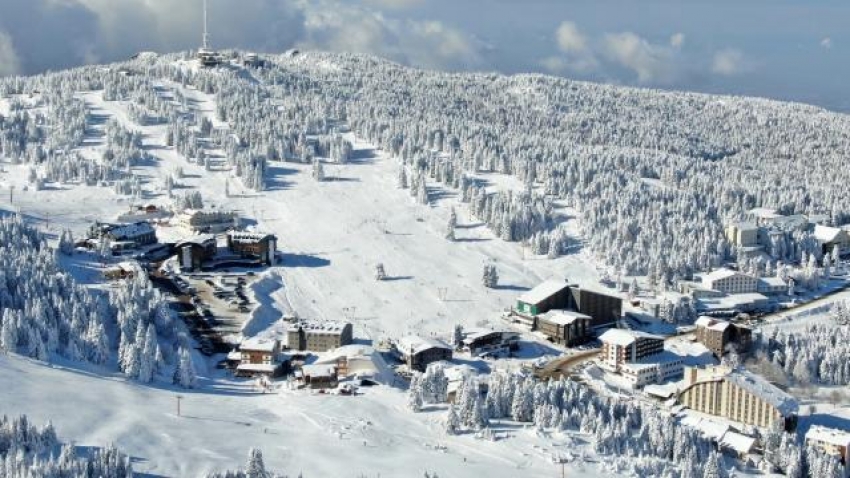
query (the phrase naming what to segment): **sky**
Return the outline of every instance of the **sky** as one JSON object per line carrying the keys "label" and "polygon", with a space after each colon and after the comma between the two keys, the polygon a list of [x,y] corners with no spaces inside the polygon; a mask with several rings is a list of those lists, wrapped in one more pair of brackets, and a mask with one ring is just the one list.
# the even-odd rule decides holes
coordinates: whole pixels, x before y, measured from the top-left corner
{"label": "sky", "polygon": [[[850,76],[850,1],[842,0],[208,0],[212,46],[274,53],[296,48],[376,54],[410,66],[451,71],[496,71],[504,73],[545,73],[576,79],[644,87],[758,96],[816,104],[836,111],[850,112],[850,98],[844,85]],[[0,0],[0,75],[29,74],[87,64],[117,61],[144,50],[167,52],[195,48],[200,44],[202,0]]]}

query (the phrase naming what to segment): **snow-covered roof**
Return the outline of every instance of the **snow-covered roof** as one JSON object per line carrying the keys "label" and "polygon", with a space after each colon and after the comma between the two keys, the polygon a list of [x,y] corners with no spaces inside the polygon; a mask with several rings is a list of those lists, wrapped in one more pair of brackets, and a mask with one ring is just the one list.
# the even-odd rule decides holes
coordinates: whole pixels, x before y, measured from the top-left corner
{"label": "snow-covered roof", "polygon": [[696,414],[688,413],[682,420],[682,424],[696,429],[700,431],[702,435],[708,438],[718,440],[726,433],[728,432],[730,427],[729,424],[724,423]]}
{"label": "snow-covered roof", "polygon": [[753,450],[756,440],[755,438],[751,437],[729,430],[720,438],[719,443],[722,446],[733,450],[741,454],[745,454],[749,453]]}
{"label": "snow-covered roof", "polygon": [[609,329],[598,338],[604,343],[611,343],[616,345],[625,346],[629,345],[640,338],[659,340],[663,340],[663,338],[659,336],[638,331],[618,329]]}
{"label": "snow-covered roof", "polygon": [[828,243],[835,242],[839,240],[841,235],[847,233],[840,228],[823,226],[821,225],[816,225],[813,232],[814,237],[820,242],[824,243]]}
{"label": "snow-covered roof", "polygon": [[303,330],[316,333],[339,334],[343,332],[350,325],[349,323],[335,322],[314,322],[302,321],[290,325],[288,330],[297,330],[300,326]]}
{"label": "snow-covered roof", "polygon": [[751,215],[759,218],[766,219],[772,219],[780,216],[775,209],[765,208],[755,208],[748,211]]}
{"label": "snow-covered roof", "polygon": [[519,337],[519,334],[515,332],[502,330],[474,329],[466,329],[464,332],[463,342],[467,344],[472,343],[477,340],[497,334],[501,335],[503,339],[507,336],[510,337]]}
{"label": "snow-covered roof", "polygon": [[411,335],[399,339],[397,346],[402,353],[410,355],[417,354],[429,349],[440,348],[449,350],[453,349],[449,345],[438,339]]}
{"label": "snow-covered roof", "polygon": [[248,351],[259,352],[274,353],[278,348],[280,343],[276,340],[268,339],[259,339],[255,338],[243,341],[240,346],[240,351]]}
{"label": "snow-covered roof", "polygon": [[117,239],[126,238],[135,238],[141,236],[152,234],[156,234],[154,228],[147,222],[139,222],[137,223],[120,225],[111,229],[109,233]]}
{"label": "snow-covered roof", "polygon": [[177,247],[184,245],[191,244],[203,246],[210,242],[215,242],[216,239],[214,235],[210,234],[200,234],[183,240],[177,243]]}
{"label": "snow-covered roof", "polygon": [[234,232],[227,233],[232,242],[241,243],[246,243],[250,244],[262,242],[264,240],[269,239],[273,239],[276,237],[272,234],[267,233],[251,232],[247,232],[240,231]]}
{"label": "snow-covered roof", "polygon": [[317,378],[321,377],[330,378],[336,376],[336,366],[332,364],[314,364],[312,365],[306,365],[302,366],[301,370],[303,375],[307,377],[313,378]]}
{"label": "snow-covered roof", "polygon": [[781,277],[777,277],[773,276],[774,277],[765,277],[759,278],[759,282],[767,285],[772,287],[776,287],[780,286],[784,287],[788,285],[785,282]]}
{"label": "snow-covered roof", "polygon": [[674,381],[669,383],[661,384],[649,384],[644,387],[644,391],[646,394],[655,396],[660,398],[665,399],[669,398],[675,395],[678,391],[678,386]]}
{"label": "snow-covered roof", "polygon": [[592,317],[578,312],[566,310],[556,309],[548,312],[541,317],[545,321],[558,325],[569,325],[578,320],[592,320]]}
{"label": "snow-covered roof", "polygon": [[540,284],[529,291],[519,296],[518,301],[528,304],[537,304],[570,286],[567,282],[558,280],[549,280]]}
{"label": "snow-covered roof", "polygon": [[850,431],[840,430],[813,424],[806,434],[806,439],[830,444],[830,445],[850,447]]}
{"label": "snow-covered roof", "polygon": [[781,414],[786,415],[792,414],[797,412],[799,407],[797,400],[793,397],[775,386],[760,376],[746,370],[740,368],[733,371],[726,376],[727,380],[748,391],[776,408]]}
{"label": "snow-covered roof", "polygon": [[719,269],[703,276],[703,283],[712,282],[724,279],[738,275],[744,275],[739,272],[728,269]]}
{"label": "snow-covered roof", "polygon": [[273,364],[239,364],[237,367],[237,371],[261,372],[266,373],[272,373],[276,371],[279,365]]}
{"label": "snow-covered roof", "polygon": [[240,361],[241,359],[241,351],[239,350],[231,350],[227,355],[227,360],[236,361]]}
{"label": "snow-covered roof", "polygon": [[731,224],[739,230],[758,230],[758,226],[756,224],[749,222],[737,222],[732,224]]}
{"label": "snow-covered roof", "polygon": [[709,317],[703,316],[698,319],[695,323],[695,325],[713,330],[719,331],[723,331],[729,327],[731,323],[727,321]]}

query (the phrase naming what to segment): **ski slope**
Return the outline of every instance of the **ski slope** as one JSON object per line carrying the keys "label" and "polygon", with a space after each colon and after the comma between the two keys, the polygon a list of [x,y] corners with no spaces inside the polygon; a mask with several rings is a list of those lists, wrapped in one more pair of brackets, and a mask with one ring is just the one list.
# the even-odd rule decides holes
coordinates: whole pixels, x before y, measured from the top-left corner
{"label": "ski slope", "polygon": [[[407,190],[397,189],[397,161],[348,133],[356,149],[350,164],[326,164],[326,182],[314,181],[310,165],[272,162],[267,179],[268,189],[259,193],[245,190],[229,170],[208,170],[188,161],[165,144],[166,125],[139,126],[130,120],[125,101],[106,102],[99,91],[77,93],[91,114],[101,119],[79,150],[81,154],[96,158],[104,151],[103,125],[110,117],[143,135],[143,147],[154,159],[133,169],[143,179],[144,201],[162,205],[171,203],[162,190],[162,179],[178,167],[186,173],[173,193],[200,192],[206,205],[238,210],[255,228],[277,234],[284,260],[254,291],[265,315],[252,322],[251,333],[265,334],[276,312],[290,312],[307,319],[352,321],[356,339],[398,338],[411,333],[449,337],[455,324],[501,327],[499,315],[520,293],[551,277],[567,277],[586,286],[598,283],[597,273],[589,260],[578,254],[553,260],[532,256],[517,243],[504,243],[468,214],[454,191],[433,187],[430,206],[417,205]],[[0,413],[26,414],[37,421],[53,420],[63,439],[85,446],[113,443],[134,457],[136,470],[156,476],[199,476],[211,470],[239,466],[251,447],[261,448],[269,468],[304,477],[419,476],[429,470],[442,476],[547,477],[561,470],[551,458],[568,450],[562,437],[538,437],[532,429],[507,429],[505,438],[493,443],[467,435],[448,437],[443,430],[444,409],[413,415],[406,407],[404,391],[384,386],[368,388],[363,396],[352,398],[289,391],[268,395],[257,394],[248,382],[234,382],[207,364],[200,389],[192,391],[138,385],[116,376],[36,363],[17,357],[0,357]],[[18,210],[51,236],[66,227],[81,235],[95,220],[110,221],[138,201],[115,194],[111,188],[52,184],[38,191],[27,187],[27,167],[9,165],[0,176],[0,207]],[[180,90],[191,102],[196,113],[211,118],[216,107],[212,96],[175,84],[161,83],[163,90]],[[501,281],[497,289],[484,288],[481,278],[484,263],[496,263]],[[454,243],[444,238],[451,207],[456,209],[459,221]],[[569,476],[600,476],[593,465],[574,466]],[[487,177],[493,188],[517,186],[509,177]],[[164,226],[158,232],[162,239],[178,239],[182,233]],[[388,279],[376,282],[373,272],[377,263],[384,264]],[[176,416],[177,393],[183,395],[183,417]],[[98,276],[89,270],[84,284]]]}
{"label": "ski slope", "polygon": [[[220,382],[196,392],[138,385],[120,378],[42,364],[18,357],[0,355],[0,399],[5,413],[26,414],[38,424],[51,419],[63,440],[74,441],[77,446],[99,446],[112,442],[132,457],[135,471],[152,476],[202,476],[208,472],[241,466],[250,447],[261,448],[267,467],[293,476],[316,477],[403,477],[422,476],[426,470],[442,477],[471,476],[544,478],[560,472],[560,465],[553,464],[550,456],[575,451],[564,437],[541,438],[531,428],[509,430],[511,437],[493,442],[467,435],[446,436],[441,423],[444,414],[441,410],[414,414],[405,409],[405,392],[387,386],[362,389],[363,395],[353,397],[321,395],[285,390],[278,394],[258,394],[247,385]],[[571,477],[600,477],[593,463],[577,463],[567,466]],[[176,411],[178,393],[182,397],[180,417]]]}

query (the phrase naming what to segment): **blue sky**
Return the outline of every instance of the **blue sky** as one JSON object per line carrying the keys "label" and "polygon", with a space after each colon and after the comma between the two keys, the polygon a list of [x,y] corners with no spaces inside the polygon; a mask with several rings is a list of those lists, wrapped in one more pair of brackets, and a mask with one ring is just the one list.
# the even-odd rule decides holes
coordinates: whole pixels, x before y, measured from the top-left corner
{"label": "blue sky", "polygon": [[[373,53],[410,65],[454,71],[480,70],[510,73],[535,72],[627,85],[760,96],[806,102],[841,111],[850,111],[850,98],[844,86],[850,76],[850,2],[835,0],[292,0],[209,0],[214,43],[222,48],[232,46],[261,51],[280,51],[293,47]],[[105,62],[123,58],[139,50],[169,51],[196,47],[200,37],[200,0],[0,0],[0,74],[30,73],[94,62]]]}

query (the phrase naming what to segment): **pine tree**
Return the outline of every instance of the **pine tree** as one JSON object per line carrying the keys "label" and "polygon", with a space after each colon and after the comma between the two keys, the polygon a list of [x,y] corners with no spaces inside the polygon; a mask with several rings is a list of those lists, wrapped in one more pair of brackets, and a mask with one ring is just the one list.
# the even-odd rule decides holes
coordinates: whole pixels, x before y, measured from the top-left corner
{"label": "pine tree", "polygon": [[460,324],[456,324],[453,330],[453,344],[456,349],[460,349],[463,345],[464,334],[463,330],[463,326]]}
{"label": "pine tree", "polygon": [[414,412],[418,412],[421,411],[423,405],[422,388],[422,377],[419,372],[415,372],[412,376],[408,391],[408,408]]}
{"label": "pine tree", "polygon": [[177,365],[174,373],[173,382],[184,388],[194,388],[197,384],[197,379],[193,361],[189,350],[183,347],[179,349]]}
{"label": "pine tree", "polygon": [[447,410],[446,418],[444,424],[446,433],[450,435],[455,435],[459,433],[461,428],[461,423],[456,408],[454,404],[450,404]]}
{"label": "pine tree", "polygon": [[265,468],[262,452],[256,448],[251,448],[249,452],[245,473],[246,478],[266,478],[269,476]]}

